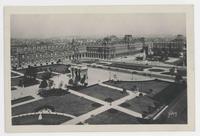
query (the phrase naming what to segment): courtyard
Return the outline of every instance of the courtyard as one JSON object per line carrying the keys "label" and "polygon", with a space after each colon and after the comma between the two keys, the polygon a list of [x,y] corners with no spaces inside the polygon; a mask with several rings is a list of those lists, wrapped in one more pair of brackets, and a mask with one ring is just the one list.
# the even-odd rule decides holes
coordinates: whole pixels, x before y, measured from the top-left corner
{"label": "courtyard", "polygon": [[[43,98],[38,95],[39,83],[43,78],[44,72],[48,66],[41,66],[36,69],[42,70],[37,73],[36,81],[38,79],[38,84],[29,85],[28,87],[18,87],[19,83],[23,76],[12,78],[12,87],[16,89],[12,91],[12,108],[13,124],[19,125],[28,124],[53,124],[51,125],[60,124],[138,124],[152,122],[148,119],[143,118],[151,114],[155,115],[159,112],[163,105],[167,105],[176,98],[184,87],[177,86],[171,82],[160,80],[150,77],[117,71],[88,67],[88,86],[79,89],[73,88],[68,88],[69,93],[64,93],[59,96],[54,95],[45,97]],[[54,81],[55,87],[59,87],[60,82],[64,83],[63,89],[65,90],[69,80],[68,74],[63,74],[65,70],[65,65],[56,65],[53,66],[54,70],[63,69],[64,71],[60,71],[52,72],[50,79]],[[40,121],[39,117],[41,113],[38,113],[37,109],[46,106],[54,107],[54,112],[42,113],[43,118]],[[23,74],[23,71],[20,71],[19,75]]]}

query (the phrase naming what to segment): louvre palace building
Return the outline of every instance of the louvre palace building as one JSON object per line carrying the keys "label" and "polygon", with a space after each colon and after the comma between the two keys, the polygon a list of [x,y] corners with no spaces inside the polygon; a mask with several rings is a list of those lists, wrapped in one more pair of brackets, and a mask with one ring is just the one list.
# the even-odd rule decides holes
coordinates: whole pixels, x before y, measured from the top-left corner
{"label": "louvre palace building", "polygon": [[159,53],[164,51],[168,53],[172,56],[178,52],[182,51],[186,45],[181,36],[180,35],[172,41],[164,42],[145,42],[145,38],[133,38],[132,35],[125,35],[124,37],[120,38],[113,36],[106,37],[102,39],[93,40],[81,39],[64,40],[62,39],[11,39],[11,64],[12,68],[21,68],[29,66],[37,66],[54,64],[58,62],[69,61],[76,59],[97,59],[108,60],[117,57],[129,55],[133,55],[140,52],[146,47],[150,50],[154,50],[155,54],[159,55]]}

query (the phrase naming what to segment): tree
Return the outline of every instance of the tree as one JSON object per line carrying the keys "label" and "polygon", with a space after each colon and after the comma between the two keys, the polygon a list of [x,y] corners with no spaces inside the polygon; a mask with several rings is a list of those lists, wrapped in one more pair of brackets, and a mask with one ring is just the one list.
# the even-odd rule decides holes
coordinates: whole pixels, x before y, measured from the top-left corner
{"label": "tree", "polygon": [[135,84],[132,89],[134,90],[132,91],[136,91],[137,90],[137,86]]}
{"label": "tree", "polygon": [[24,76],[26,77],[24,78],[31,79],[35,79],[37,75],[37,69],[35,67],[29,66],[28,67],[25,72]]}
{"label": "tree", "polygon": [[153,89],[149,89],[149,93],[152,93],[153,91]]}
{"label": "tree", "polygon": [[44,73],[42,77],[44,80],[47,80],[51,78],[52,74],[50,71],[48,71]]}
{"label": "tree", "polygon": [[36,79],[37,73],[37,69],[34,67],[28,66],[28,67],[25,72],[23,80],[23,85],[25,86],[33,84],[38,81]]}
{"label": "tree", "polygon": [[175,81],[176,83],[180,83],[184,80],[183,79],[181,75],[177,73],[175,77]]}
{"label": "tree", "polygon": [[169,73],[170,71],[170,75],[174,75],[175,71],[175,67],[171,68],[170,67]]}
{"label": "tree", "polygon": [[61,62],[61,59],[58,59],[57,64]]}
{"label": "tree", "polygon": [[139,96],[143,96],[143,94],[141,93],[139,93]]}
{"label": "tree", "polygon": [[41,84],[40,84],[39,88],[46,88],[48,85],[46,80],[42,80]]}
{"label": "tree", "polygon": [[69,73],[70,71],[68,67],[66,68],[65,69],[65,73]]}
{"label": "tree", "polygon": [[68,84],[73,85],[73,79],[69,79]]}
{"label": "tree", "polygon": [[51,90],[52,85],[53,87],[54,81],[53,80],[49,80],[48,82],[48,86]]}
{"label": "tree", "polygon": [[23,84],[23,80],[20,80],[19,82],[19,86],[22,87],[24,83]]}

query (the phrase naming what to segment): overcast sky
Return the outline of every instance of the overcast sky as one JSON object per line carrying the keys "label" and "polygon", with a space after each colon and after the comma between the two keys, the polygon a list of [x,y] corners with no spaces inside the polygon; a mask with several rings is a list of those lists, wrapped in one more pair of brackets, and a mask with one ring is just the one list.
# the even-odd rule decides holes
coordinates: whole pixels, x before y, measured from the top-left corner
{"label": "overcast sky", "polygon": [[65,36],[97,36],[118,35],[116,36],[127,34],[131,34],[135,36],[156,35],[172,35],[181,34],[185,35],[186,31],[186,25],[185,14],[174,14],[63,14],[31,15],[11,15],[11,38],[45,38]]}

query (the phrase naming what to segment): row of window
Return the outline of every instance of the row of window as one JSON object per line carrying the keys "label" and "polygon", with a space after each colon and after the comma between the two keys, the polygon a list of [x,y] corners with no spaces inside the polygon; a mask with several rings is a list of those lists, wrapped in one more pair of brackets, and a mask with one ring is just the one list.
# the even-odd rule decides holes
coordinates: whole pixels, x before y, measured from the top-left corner
{"label": "row of window", "polygon": [[[13,50],[17,50],[17,52],[26,52],[28,51],[32,52],[35,51],[50,50],[54,50],[52,51],[59,50],[69,50],[69,46],[61,45],[48,45],[50,46],[46,45],[42,45],[40,46],[36,46],[26,47],[28,46],[23,47],[19,47],[15,48],[13,46],[13,49],[10,49],[14,51],[12,52],[16,52],[16,51]],[[78,50],[86,50],[84,49],[86,48],[82,47]]]}

